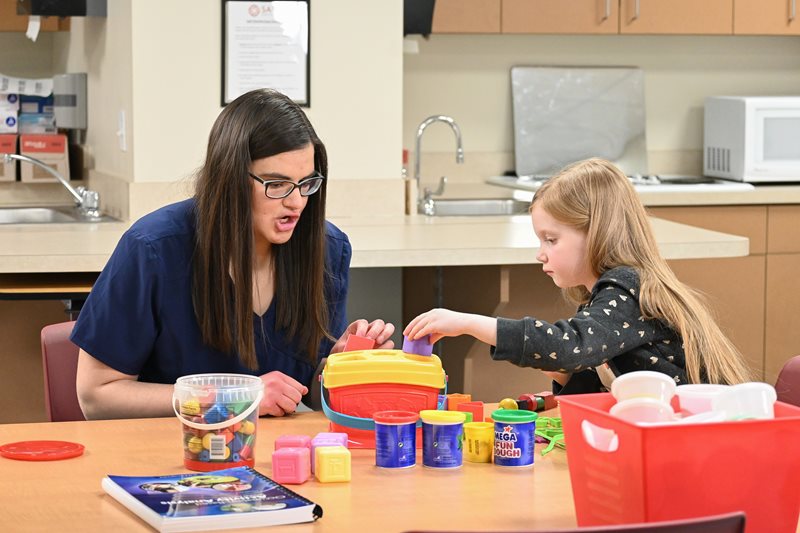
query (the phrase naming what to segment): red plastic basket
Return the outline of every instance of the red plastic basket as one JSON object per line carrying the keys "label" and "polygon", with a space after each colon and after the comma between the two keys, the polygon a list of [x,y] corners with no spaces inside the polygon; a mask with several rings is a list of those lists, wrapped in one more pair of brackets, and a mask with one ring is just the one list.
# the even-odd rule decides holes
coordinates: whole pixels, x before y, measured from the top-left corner
{"label": "red plastic basket", "polygon": [[773,532],[795,532],[800,514],[800,408],[777,401],[774,419],[663,426],[638,426],[611,416],[608,411],[615,401],[610,393],[558,397],[568,452],[568,462],[578,524],[583,526],[682,519],[739,511],[746,512],[746,529],[748,533]]}

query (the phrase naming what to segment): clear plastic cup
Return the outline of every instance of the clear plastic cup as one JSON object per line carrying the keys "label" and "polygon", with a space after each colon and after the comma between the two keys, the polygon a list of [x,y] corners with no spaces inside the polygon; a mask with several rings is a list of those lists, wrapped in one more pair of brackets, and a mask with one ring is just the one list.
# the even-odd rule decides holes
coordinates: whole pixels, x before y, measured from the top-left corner
{"label": "clear plastic cup", "polygon": [[766,383],[756,382],[749,382],[731,386],[712,399],[712,410],[718,413],[723,413],[726,420],[757,419],[774,419],[774,404],[777,399],[777,395],[774,387]]}
{"label": "clear plastic cup", "polygon": [[619,402],[633,398],[651,398],[667,404],[670,402],[676,391],[676,385],[673,379],[667,375],[659,372],[649,371],[635,371],[617,377],[611,384],[611,392],[615,399]]}
{"label": "clear plastic cup", "polygon": [[678,386],[676,390],[681,410],[691,415],[707,412],[711,411],[713,398],[730,387],[726,385],[716,384],[688,384]]}
{"label": "clear plastic cup", "polygon": [[254,454],[259,405],[263,396],[263,383],[259,377],[239,374],[195,374],[181,377],[175,382],[173,396],[173,410],[183,426],[184,465],[191,470],[208,471],[237,466],[254,466]]}
{"label": "clear plastic cup", "polygon": [[624,400],[613,405],[609,411],[611,415],[635,424],[646,424],[671,422],[675,419],[672,407],[667,403],[651,398],[647,398],[637,397]]}

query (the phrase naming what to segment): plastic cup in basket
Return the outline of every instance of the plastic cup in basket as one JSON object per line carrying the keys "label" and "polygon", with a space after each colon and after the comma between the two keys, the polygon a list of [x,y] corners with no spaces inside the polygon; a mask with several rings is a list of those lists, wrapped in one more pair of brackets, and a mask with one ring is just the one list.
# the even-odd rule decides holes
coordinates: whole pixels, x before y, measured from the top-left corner
{"label": "plastic cup in basket", "polygon": [[677,387],[676,392],[678,397],[681,410],[688,414],[693,415],[711,411],[713,398],[729,388],[727,385],[717,384],[685,384]]}
{"label": "plastic cup in basket", "polygon": [[766,383],[756,382],[749,382],[730,386],[712,399],[712,410],[718,413],[724,413],[724,417],[729,420],[756,419],[774,419],[774,407],[777,397],[774,387]]}
{"label": "plastic cup in basket", "polygon": [[239,374],[196,374],[181,377],[175,382],[173,396],[173,408],[183,427],[182,435],[185,467],[197,471],[210,471],[233,466],[254,466],[254,454],[259,405],[263,396],[263,383],[259,377]]}
{"label": "plastic cup in basket", "polygon": [[609,411],[610,414],[626,421],[637,424],[646,424],[670,422],[674,420],[674,412],[671,406],[667,403],[652,398],[636,397],[621,401],[612,406]]}
{"label": "plastic cup in basket", "polygon": [[618,376],[611,384],[611,393],[618,402],[634,398],[650,398],[669,404],[676,391],[676,385],[673,379],[665,374],[659,372],[649,371],[635,371]]}

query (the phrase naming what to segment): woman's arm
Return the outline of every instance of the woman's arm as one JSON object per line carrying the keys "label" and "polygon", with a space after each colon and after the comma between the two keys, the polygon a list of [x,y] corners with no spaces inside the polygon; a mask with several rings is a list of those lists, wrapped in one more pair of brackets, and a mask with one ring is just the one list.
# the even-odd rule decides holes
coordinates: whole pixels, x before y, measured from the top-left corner
{"label": "woman's arm", "polygon": [[84,415],[89,420],[100,419],[158,417],[174,415],[171,405],[173,389],[173,385],[139,382],[137,376],[122,373],[99,361],[81,348],[78,363],[76,385],[79,402]]}

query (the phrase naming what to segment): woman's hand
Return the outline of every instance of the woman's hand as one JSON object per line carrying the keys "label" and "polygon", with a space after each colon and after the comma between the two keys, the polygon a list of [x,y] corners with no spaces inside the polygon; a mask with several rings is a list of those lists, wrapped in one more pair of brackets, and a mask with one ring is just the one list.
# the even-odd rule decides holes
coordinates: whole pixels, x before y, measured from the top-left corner
{"label": "woman's hand", "polygon": [[406,327],[403,333],[408,339],[415,340],[429,334],[431,345],[444,337],[450,337],[468,334],[488,344],[496,345],[496,319],[480,315],[463,313],[437,308],[422,314],[413,319]]}
{"label": "woman's hand", "polygon": [[355,335],[372,339],[375,341],[375,349],[390,349],[394,348],[394,343],[390,339],[395,330],[394,325],[379,319],[369,322],[364,319],[360,319],[355,321],[348,326],[343,334],[336,342],[331,350],[331,354],[342,352],[346,344],[349,335]]}
{"label": "woman's hand", "polygon": [[261,375],[260,378],[264,384],[264,396],[259,407],[259,416],[267,415],[278,416],[282,416],[293,413],[302,399],[302,397],[308,393],[308,388],[296,380],[281,372],[275,371]]}

